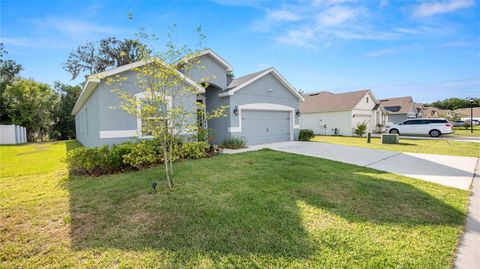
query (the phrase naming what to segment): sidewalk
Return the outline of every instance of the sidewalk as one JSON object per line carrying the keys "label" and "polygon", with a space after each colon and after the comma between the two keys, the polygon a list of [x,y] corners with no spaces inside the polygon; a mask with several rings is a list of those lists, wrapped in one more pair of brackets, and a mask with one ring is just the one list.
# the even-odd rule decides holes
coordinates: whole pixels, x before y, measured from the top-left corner
{"label": "sidewalk", "polygon": [[464,233],[458,246],[454,264],[455,268],[461,269],[480,268],[480,163],[477,163],[476,173],[472,185],[472,192],[469,203],[468,212]]}

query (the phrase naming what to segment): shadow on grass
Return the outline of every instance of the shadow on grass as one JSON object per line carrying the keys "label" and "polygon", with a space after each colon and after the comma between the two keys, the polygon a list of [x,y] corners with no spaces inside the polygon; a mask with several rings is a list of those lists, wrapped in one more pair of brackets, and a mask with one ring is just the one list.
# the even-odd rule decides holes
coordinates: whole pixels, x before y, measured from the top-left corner
{"label": "shadow on grass", "polygon": [[78,250],[93,248],[113,248],[129,250],[157,249],[184,253],[192,257],[200,253],[215,253],[247,256],[253,254],[290,258],[307,258],[319,247],[309,236],[296,201],[302,201],[335,214],[351,222],[366,222],[392,224],[423,225],[427,224],[444,225],[462,225],[464,218],[463,213],[411,185],[397,181],[380,179],[384,173],[376,170],[320,159],[267,150],[233,155],[224,155],[202,160],[180,162],[175,165],[177,186],[172,192],[162,189],[157,193],[151,193],[149,189],[153,179],[163,183],[163,173],[160,167],[137,172],[94,178],[71,177],[66,185],[70,193],[71,228],[72,248]]}

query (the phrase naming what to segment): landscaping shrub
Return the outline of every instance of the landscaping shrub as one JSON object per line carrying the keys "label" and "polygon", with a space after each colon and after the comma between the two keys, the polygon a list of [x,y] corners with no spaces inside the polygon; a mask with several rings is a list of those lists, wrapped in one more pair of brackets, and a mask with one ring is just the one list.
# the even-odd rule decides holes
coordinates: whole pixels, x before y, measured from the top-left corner
{"label": "landscaping shrub", "polygon": [[78,147],[68,152],[66,160],[68,164],[70,171],[76,174],[98,175],[111,173],[123,170],[126,168],[123,160],[123,155],[127,154],[131,151],[133,147],[131,143],[125,143],[110,147],[106,145],[102,147],[94,147],[90,148],[84,147]]}
{"label": "landscaping shrub", "polygon": [[208,143],[204,142],[187,142],[189,143],[185,143],[181,146],[180,155],[181,158],[190,159],[197,159],[207,157],[208,155],[207,153],[210,147]]}
{"label": "landscaping shrub", "polygon": [[361,136],[360,137],[365,135],[367,128],[367,126],[365,122],[361,122],[363,123],[358,123],[354,131],[354,132],[357,136]]}
{"label": "landscaping shrub", "polygon": [[157,164],[163,162],[163,151],[159,141],[155,139],[150,140],[142,140],[134,145],[130,153],[123,156],[123,162],[128,165],[134,168],[138,169],[149,166]]}
{"label": "landscaping shrub", "polygon": [[234,138],[225,139],[222,145],[223,148],[232,149],[236,149],[245,148],[246,146],[246,141],[244,138],[236,137],[232,137]]}
{"label": "landscaping shrub", "polygon": [[[162,146],[158,140],[153,139],[151,140],[144,140],[134,143],[129,142],[112,146],[94,147],[80,147],[68,151],[66,160],[71,172],[75,174],[89,175],[96,176],[134,169],[139,169],[159,164],[164,161]],[[186,159],[197,159],[209,156],[210,145],[205,142],[190,142],[183,144],[180,141],[174,145],[173,152],[173,162],[181,158]]]}
{"label": "landscaping shrub", "polygon": [[308,141],[314,137],[314,133],[313,130],[307,129],[301,129],[299,132],[299,140],[302,141]]}

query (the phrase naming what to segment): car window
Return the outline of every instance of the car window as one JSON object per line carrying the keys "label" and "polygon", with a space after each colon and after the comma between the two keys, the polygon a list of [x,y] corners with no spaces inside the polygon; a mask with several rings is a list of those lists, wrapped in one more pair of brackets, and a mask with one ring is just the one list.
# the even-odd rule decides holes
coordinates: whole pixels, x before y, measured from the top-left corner
{"label": "car window", "polygon": [[401,124],[406,125],[411,125],[415,124],[415,121],[413,120],[409,120],[405,121]]}
{"label": "car window", "polygon": [[430,120],[431,123],[448,123],[448,121],[446,120],[434,119],[436,120]]}

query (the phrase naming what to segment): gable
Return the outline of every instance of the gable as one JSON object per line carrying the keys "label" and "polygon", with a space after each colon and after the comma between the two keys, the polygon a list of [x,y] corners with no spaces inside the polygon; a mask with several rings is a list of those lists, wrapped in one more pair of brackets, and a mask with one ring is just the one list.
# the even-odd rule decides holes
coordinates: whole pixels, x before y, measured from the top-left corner
{"label": "gable", "polygon": [[367,93],[362,97],[354,108],[355,109],[368,109],[368,110],[372,109],[376,106],[378,102],[373,95],[371,91],[367,91]]}
{"label": "gable", "polygon": [[297,97],[290,91],[271,74],[268,74],[256,80],[239,91],[238,92],[239,95],[264,96],[279,98],[292,98],[297,99]]}
{"label": "gable", "polygon": [[284,89],[286,89],[297,99],[301,101],[305,101],[303,97],[286,79],[281,76],[279,72],[272,67],[260,73],[261,72],[253,73],[259,75],[254,76],[248,80],[242,83],[237,86],[219,94],[220,97],[224,97],[234,95],[237,91],[241,91],[245,88],[267,76],[268,76],[276,81],[271,83],[280,83]]}
{"label": "gable", "polygon": [[210,83],[214,84],[219,87],[223,89],[227,88],[227,70],[224,65],[220,63],[210,54],[205,54],[200,57],[198,66],[193,66],[189,72],[188,77],[195,81],[199,82],[205,80]]}

